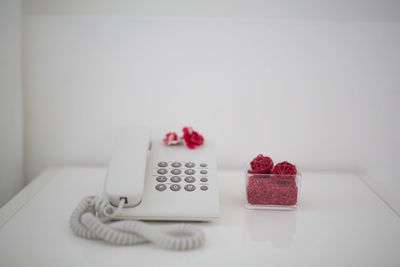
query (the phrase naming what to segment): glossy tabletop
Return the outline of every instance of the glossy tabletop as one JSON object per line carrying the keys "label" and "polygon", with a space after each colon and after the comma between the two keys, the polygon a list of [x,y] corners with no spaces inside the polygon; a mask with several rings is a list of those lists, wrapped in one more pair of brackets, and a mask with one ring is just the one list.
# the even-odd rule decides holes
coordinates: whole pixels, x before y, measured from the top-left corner
{"label": "glossy tabletop", "polygon": [[221,218],[210,223],[194,223],[206,232],[206,244],[199,249],[185,252],[170,251],[158,248],[151,244],[128,247],[118,247],[101,242],[81,239],[73,235],[69,228],[69,216],[83,196],[102,193],[106,168],[86,168],[66,167],[48,169],[22,191],[0,210],[0,266],[183,266],[400,266],[400,219],[356,174],[342,173],[317,173],[303,172],[300,205],[296,211],[281,211],[247,210],[244,206],[244,174],[239,171],[220,170],[218,175],[221,205]]}

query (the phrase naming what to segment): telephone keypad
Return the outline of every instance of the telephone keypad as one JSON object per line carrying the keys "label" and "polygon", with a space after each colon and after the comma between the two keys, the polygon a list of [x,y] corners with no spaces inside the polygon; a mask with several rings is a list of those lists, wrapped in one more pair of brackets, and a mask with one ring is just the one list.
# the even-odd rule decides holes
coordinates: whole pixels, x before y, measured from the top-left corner
{"label": "telephone keypad", "polygon": [[179,169],[175,169],[171,170],[171,173],[175,175],[177,175],[181,174],[181,170]]}
{"label": "telephone keypad", "polygon": [[160,162],[159,161],[158,166],[163,168],[168,166],[168,163],[166,162]]}
{"label": "telephone keypad", "polygon": [[159,176],[155,179],[159,182],[163,182],[167,181],[167,177],[165,176]]}
{"label": "telephone keypad", "polygon": [[196,182],[195,181],[196,179],[192,176],[188,176],[185,178],[185,182],[190,183]]}
{"label": "telephone keypad", "polygon": [[185,169],[185,174],[190,175],[191,175],[195,174],[195,170],[191,169],[187,169],[186,171]]}
{"label": "telephone keypad", "polygon": [[170,179],[172,182],[177,183],[181,181],[182,180],[181,177],[177,176],[172,176]]}
{"label": "telephone keypad", "polygon": [[181,186],[177,184],[174,184],[170,186],[170,189],[173,191],[179,191],[181,188]]}
{"label": "telephone keypad", "polygon": [[196,188],[193,184],[189,184],[184,187],[186,191],[189,191],[190,192],[195,190]]}
{"label": "telephone keypad", "polygon": [[[155,189],[160,192],[168,189],[175,192],[184,189],[182,193],[186,192],[201,191],[207,191],[209,188],[208,179],[209,181],[207,163],[203,162],[199,163],[180,161],[161,161],[156,163],[156,175],[153,175],[156,177],[155,182],[156,182]],[[184,177],[180,176],[183,172]]]}
{"label": "telephone keypad", "polygon": [[165,184],[158,184],[157,183],[156,188],[158,191],[163,191],[167,188]]}
{"label": "telephone keypad", "polygon": [[172,167],[177,168],[181,167],[181,163],[179,162],[173,162],[171,165]]}
{"label": "telephone keypad", "polygon": [[160,169],[156,172],[159,174],[163,174],[161,175],[166,174],[169,172],[165,169]]}

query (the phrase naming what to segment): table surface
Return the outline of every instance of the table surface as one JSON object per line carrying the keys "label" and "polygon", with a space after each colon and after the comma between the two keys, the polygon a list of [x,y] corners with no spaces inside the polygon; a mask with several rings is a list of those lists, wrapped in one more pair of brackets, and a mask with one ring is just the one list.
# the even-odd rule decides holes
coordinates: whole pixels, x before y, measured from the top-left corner
{"label": "table surface", "polygon": [[182,252],[165,250],[149,244],[127,247],[120,247],[107,244],[103,242],[81,239],[73,235],[69,227],[69,218],[72,210],[85,195],[101,194],[106,169],[98,167],[62,167],[48,169],[22,191],[0,210],[0,266],[188,266],[207,266],[211,265],[228,266],[285,266],[289,265],[304,266],[400,266],[400,219],[357,175],[349,173],[303,173],[300,206],[296,211],[279,211],[247,210],[244,206],[244,180],[243,173],[239,171],[220,171],[218,175],[221,206],[221,217],[213,222],[203,223],[193,223],[205,230],[207,240],[204,246],[197,250]]}

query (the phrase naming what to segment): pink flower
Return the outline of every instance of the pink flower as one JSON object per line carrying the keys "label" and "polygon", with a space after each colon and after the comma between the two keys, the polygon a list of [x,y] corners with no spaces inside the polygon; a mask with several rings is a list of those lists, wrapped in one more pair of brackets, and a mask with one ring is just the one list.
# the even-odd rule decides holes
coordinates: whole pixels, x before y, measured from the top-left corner
{"label": "pink flower", "polygon": [[163,142],[167,145],[174,145],[179,144],[181,140],[180,139],[177,134],[173,132],[169,132],[169,134],[168,132],[163,140]]}
{"label": "pink flower", "polygon": [[276,166],[272,169],[272,173],[275,174],[291,175],[295,175],[297,174],[297,170],[295,165],[290,163],[286,161],[279,163],[275,165]]}
{"label": "pink flower", "polygon": [[247,171],[250,173],[269,174],[270,174],[273,168],[273,162],[271,158],[270,157],[266,157],[261,154],[260,154],[255,158],[254,158],[250,164],[251,166],[251,170]]}
{"label": "pink flower", "polygon": [[190,149],[194,149],[199,146],[203,145],[204,141],[204,140],[203,136],[199,134],[190,127],[184,127],[183,130],[183,138],[185,142],[187,147]]}

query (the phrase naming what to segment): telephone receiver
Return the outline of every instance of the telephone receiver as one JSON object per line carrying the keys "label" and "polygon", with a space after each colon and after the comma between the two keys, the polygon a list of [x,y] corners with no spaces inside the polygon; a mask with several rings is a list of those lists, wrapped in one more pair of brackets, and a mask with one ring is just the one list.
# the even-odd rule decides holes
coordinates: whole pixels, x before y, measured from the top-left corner
{"label": "telephone receiver", "polygon": [[150,136],[149,130],[145,128],[135,128],[131,127],[121,131],[118,136],[112,158],[109,165],[105,187],[105,191],[110,203],[117,207],[122,199],[125,202],[124,207],[133,207],[139,204],[142,199],[144,187],[144,181],[146,172],[147,156],[148,152],[151,147]]}
{"label": "telephone receiver", "polygon": [[151,131],[144,127],[130,126],[121,130],[116,139],[116,144],[109,165],[104,188],[104,196],[110,204],[116,207],[123,201],[123,207],[114,219],[129,219],[175,221],[207,221],[220,217],[216,159],[213,145],[207,142],[202,146],[192,150],[187,148],[184,144],[172,146],[167,146],[160,141],[151,141]]}

